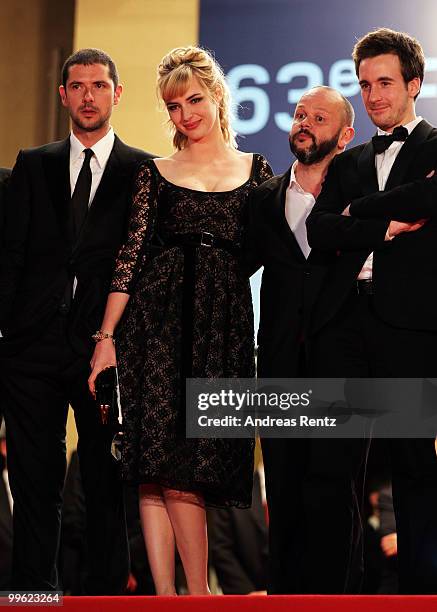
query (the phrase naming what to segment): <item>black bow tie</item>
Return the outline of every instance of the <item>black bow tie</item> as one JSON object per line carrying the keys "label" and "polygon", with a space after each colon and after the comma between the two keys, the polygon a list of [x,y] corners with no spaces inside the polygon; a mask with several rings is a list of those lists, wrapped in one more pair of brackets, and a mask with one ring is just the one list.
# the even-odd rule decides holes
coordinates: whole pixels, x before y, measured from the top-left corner
{"label": "black bow tie", "polygon": [[409,134],[407,129],[403,126],[399,126],[394,129],[393,134],[383,135],[377,135],[373,136],[372,141],[375,153],[376,154],[383,153],[393,142],[398,141],[405,141]]}

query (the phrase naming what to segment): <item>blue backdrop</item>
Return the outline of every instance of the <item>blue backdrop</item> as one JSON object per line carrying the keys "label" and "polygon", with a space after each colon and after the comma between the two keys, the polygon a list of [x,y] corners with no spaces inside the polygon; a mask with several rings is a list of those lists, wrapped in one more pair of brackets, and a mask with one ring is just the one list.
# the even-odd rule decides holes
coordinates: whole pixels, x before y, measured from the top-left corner
{"label": "blue backdrop", "polygon": [[238,140],[243,151],[255,151],[265,155],[277,173],[284,171],[291,162],[287,137],[296,101],[307,88],[319,84],[331,85],[350,98],[357,115],[355,144],[368,139],[374,131],[363,108],[351,57],[351,51],[356,39],[372,29],[383,26],[406,31],[420,39],[427,58],[425,81],[417,106],[417,111],[432,123],[437,124],[437,2],[433,0],[368,0],[361,2],[340,0],[201,0],[200,27],[200,44],[212,50],[226,72],[239,107],[235,128],[245,137]]}
{"label": "blue backdrop", "polygon": [[[270,162],[276,174],[283,172],[292,163],[287,138],[296,101],[305,90],[314,85],[323,84],[335,87],[351,100],[356,112],[356,135],[353,145],[365,141],[375,132],[364,110],[350,53],[356,40],[370,30],[383,26],[405,31],[418,38],[422,44],[427,58],[425,80],[417,105],[417,112],[433,124],[437,126],[437,0],[364,0],[360,2],[351,0],[200,0],[200,44],[212,50],[226,73],[238,106],[236,129],[242,136],[239,140],[240,150],[263,153]],[[260,273],[251,278],[255,315],[255,328],[259,320],[259,297]]]}

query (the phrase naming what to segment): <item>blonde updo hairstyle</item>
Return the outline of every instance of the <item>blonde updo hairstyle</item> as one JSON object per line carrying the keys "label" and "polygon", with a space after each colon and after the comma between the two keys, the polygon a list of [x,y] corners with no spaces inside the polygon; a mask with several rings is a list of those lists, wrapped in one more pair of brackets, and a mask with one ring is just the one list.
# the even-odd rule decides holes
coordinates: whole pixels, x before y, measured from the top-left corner
{"label": "blonde updo hairstyle", "polygon": [[[230,91],[221,68],[209,52],[201,48],[193,46],[188,46],[174,49],[164,56],[158,67],[157,91],[159,96],[163,101],[172,99],[183,94],[187,89],[191,80],[195,75],[210,98],[217,102],[220,125],[224,140],[230,147],[237,148],[236,135],[231,126],[232,112]],[[184,149],[188,138],[177,130],[171,120],[168,121],[173,135],[173,145],[178,150]]]}

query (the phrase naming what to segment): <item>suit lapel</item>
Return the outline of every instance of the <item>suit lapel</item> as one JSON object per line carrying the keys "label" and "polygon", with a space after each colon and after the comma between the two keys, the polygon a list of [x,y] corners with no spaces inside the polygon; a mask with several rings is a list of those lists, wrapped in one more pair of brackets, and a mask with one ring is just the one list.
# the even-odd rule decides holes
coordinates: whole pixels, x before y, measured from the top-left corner
{"label": "suit lapel", "polygon": [[69,137],[63,141],[53,144],[43,157],[43,166],[50,195],[61,232],[68,238],[71,239],[70,232],[70,206],[71,194],[69,164],[70,141]]}
{"label": "suit lapel", "polygon": [[417,150],[427,138],[433,128],[424,120],[422,120],[411,133],[401,148],[396,158],[386,183],[385,190],[389,190],[403,183],[405,175],[412,161],[414,160]]}
{"label": "suit lapel", "polygon": [[273,213],[274,221],[278,234],[282,239],[293,251],[298,258],[305,262],[306,260],[292,230],[290,228],[285,215],[285,208],[287,189],[290,183],[291,167],[284,174],[277,177],[276,183],[272,186],[273,192],[272,197]]}
{"label": "suit lapel", "polygon": [[372,142],[370,141],[365,144],[358,159],[358,172],[363,193],[363,195],[369,195],[379,190],[375,162],[375,155]]}
{"label": "suit lapel", "polygon": [[120,182],[125,176],[127,171],[122,162],[122,149],[123,145],[116,135],[115,137],[114,144],[99,185],[90,208],[88,219],[92,218],[93,213],[94,213],[106,205],[108,197],[114,197],[114,192],[120,184]]}

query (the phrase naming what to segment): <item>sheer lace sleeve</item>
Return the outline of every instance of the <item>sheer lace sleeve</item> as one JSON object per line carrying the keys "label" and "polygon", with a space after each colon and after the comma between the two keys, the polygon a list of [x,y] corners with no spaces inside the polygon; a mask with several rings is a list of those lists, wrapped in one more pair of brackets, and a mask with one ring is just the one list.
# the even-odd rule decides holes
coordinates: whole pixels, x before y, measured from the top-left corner
{"label": "sheer lace sleeve", "polygon": [[127,238],[118,255],[111,285],[110,292],[119,292],[130,293],[142,264],[142,257],[145,245],[152,236],[156,218],[157,200],[157,189],[152,166],[153,160],[148,160],[140,166],[135,182],[132,205]]}
{"label": "sheer lace sleeve", "polygon": [[256,154],[256,164],[255,168],[254,177],[256,184],[259,185],[274,176],[273,170],[266,159],[260,154]]}

